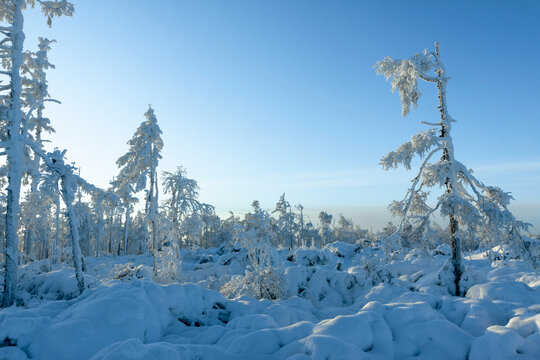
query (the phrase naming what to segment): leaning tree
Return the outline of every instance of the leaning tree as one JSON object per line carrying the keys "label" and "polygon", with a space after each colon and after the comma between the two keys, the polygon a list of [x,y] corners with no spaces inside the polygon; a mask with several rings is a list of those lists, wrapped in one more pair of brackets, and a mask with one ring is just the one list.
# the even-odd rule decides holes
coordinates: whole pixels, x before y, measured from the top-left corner
{"label": "leaning tree", "polygon": [[[462,275],[465,270],[461,260],[461,237],[466,233],[484,233],[499,243],[505,241],[517,248],[524,254],[530,254],[531,241],[521,234],[528,229],[529,224],[517,220],[508,209],[508,204],[512,198],[511,194],[497,187],[487,186],[474,177],[472,171],[455,159],[453,142],[451,135],[452,125],[455,121],[448,113],[446,94],[446,88],[449,78],[440,57],[439,44],[435,42],[435,50],[424,52],[403,60],[387,57],[375,64],[376,71],[391,81],[392,91],[398,90],[401,100],[403,117],[410,112],[411,107],[416,107],[421,94],[418,88],[419,80],[434,84],[437,88],[438,93],[440,120],[433,122],[421,122],[432,128],[414,135],[411,139],[383,157],[380,163],[385,170],[401,165],[410,171],[412,158],[417,156],[423,159],[418,172],[402,201],[394,201],[389,207],[392,213],[401,217],[401,222],[394,237],[402,243],[405,235],[417,241],[427,241],[432,234],[430,223],[433,214],[438,211],[444,218],[448,218],[452,253],[451,259],[444,267],[450,271],[451,277],[445,284],[453,294],[462,295],[467,290],[463,288]],[[444,189],[434,205],[429,205],[429,188],[437,186]],[[441,154],[439,161],[429,162],[437,153]]]}

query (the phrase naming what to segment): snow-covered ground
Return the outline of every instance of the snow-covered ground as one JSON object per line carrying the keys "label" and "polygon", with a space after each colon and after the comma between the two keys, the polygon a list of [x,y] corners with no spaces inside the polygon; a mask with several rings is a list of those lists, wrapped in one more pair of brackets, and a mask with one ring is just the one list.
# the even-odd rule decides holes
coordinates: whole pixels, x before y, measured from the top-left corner
{"label": "snow-covered ground", "polygon": [[145,256],[87,258],[85,278],[88,289],[79,298],[73,270],[66,264],[60,264],[50,272],[43,271],[44,265],[38,261],[25,266],[20,271],[18,305],[0,311],[0,359],[360,359],[540,359],[540,278],[518,260],[488,260],[484,253],[470,254],[465,259],[471,286],[465,297],[453,297],[442,287],[437,273],[449,255],[446,246],[431,252],[414,251],[405,255],[396,254],[393,260],[386,260],[380,249],[334,242],[323,249],[280,250],[276,256],[286,281],[284,298],[275,301],[258,300],[244,296],[229,300],[217,290],[235,276],[243,275],[248,260],[244,249],[225,248],[182,252],[184,282],[164,285],[152,281],[152,258]]}

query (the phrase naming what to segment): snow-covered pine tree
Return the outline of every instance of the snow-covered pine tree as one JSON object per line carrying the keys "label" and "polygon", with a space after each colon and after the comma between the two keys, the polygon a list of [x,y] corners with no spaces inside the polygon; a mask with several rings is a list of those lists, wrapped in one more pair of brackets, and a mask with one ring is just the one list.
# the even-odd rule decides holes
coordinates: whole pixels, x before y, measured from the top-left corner
{"label": "snow-covered pine tree", "polygon": [[[27,119],[35,108],[31,105],[25,112],[22,101],[22,84],[21,69],[24,60],[23,47],[25,36],[23,30],[24,19],[23,11],[26,7],[35,5],[35,0],[5,0],[0,3],[0,34],[4,36],[0,40],[0,57],[5,68],[0,71],[0,75],[9,78],[8,82],[0,87],[1,122],[6,124],[6,128],[2,132],[5,136],[0,145],[7,150],[2,153],[7,156],[8,176],[6,220],[6,248],[5,253],[6,257],[4,291],[1,306],[5,307],[13,305],[17,279],[18,237],[18,220],[20,208],[19,202],[24,163],[24,150],[27,138]],[[72,4],[64,0],[62,1],[37,1],[50,26],[53,17],[65,15],[71,16],[74,8]]]}
{"label": "snow-covered pine tree", "polygon": [[158,190],[157,167],[160,159],[163,146],[163,142],[161,138],[162,133],[157,123],[157,119],[151,106],[149,106],[148,110],[144,113],[146,120],[142,122],[136,131],[132,139],[128,141],[129,148],[128,152],[117,160],[117,164],[120,168],[120,172],[116,180],[119,188],[126,188],[131,184],[136,192],[146,189],[146,211],[148,224],[152,241],[153,269],[155,274],[157,271],[157,255],[158,247],[157,232],[158,210]]}
{"label": "snow-covered pine tree", "polygon": [[[445,284],[454,295],[463,295],[466,290],[462,286],[461,279],[464,269],[461,259],[461,235],[464,231],[473,232],[488,227],[492,237],[501,241],[510,234],[515,234],[513,243],[526,251],[527,239],[520,235],[530,225],[517,220],[507,208],[512,196],[498,187],[486,186],[472,175],[472,171],[455,159],[451,131],[454,121],[447,110],[446,88],[449,78],[440,57],[439,44],[435,43],[435,51],[427,50],[408,59],[398,61],[388,57],[375,64],[376,71],[391,81],[393,91],[397,90],[401,98],[403,116],[407,115],[412,107],[416,107],[421,94],[418,88],[418,80],[422,80],[436,85],[438,92],[440,120],[435,122],[421,122],[433,128],[415,135],[410,140],[383,157],[380,163],[385,170],[401,165],[410,170],[412,157],[417,156],[423,159],[418,172],[402,201],[394,201],[389,207],[392,214],[402,217],[396,235],[401,240],[406,232],[408,239],[420,241],[431,235],[430,222],[431,216],[438,210],[442,216],[449,219],[449,224],[452,252],[451,262],[445,265],[447,269],[451,269],[453,283]],[[434,206],[428,206],[429,187],[439,186],[444,189]],[[436,153],[442,153],[439,161],[429,162]]]}

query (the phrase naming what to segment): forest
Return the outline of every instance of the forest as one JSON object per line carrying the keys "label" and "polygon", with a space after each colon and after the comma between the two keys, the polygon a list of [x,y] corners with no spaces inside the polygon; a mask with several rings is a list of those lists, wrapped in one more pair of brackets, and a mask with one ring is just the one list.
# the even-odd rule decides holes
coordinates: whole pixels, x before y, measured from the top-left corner
{"label": "forest", "polygon": [[56,67],[49,60],[50,48],[63,45],[41,37],[37,49],[25,50],[24,15],[27,8],[39,7],[49,27],[64,17],[74,15],[74,5],[66,1],[5,0],[0,3],[0,55],[2,59],[0,90],[0,146],[2,150],[0,209],[0,264],[0,359],[118,359],[122,358],[251,359],[402,359],[414,357],[456,359],[540,358],[540,236],[529,232],[531,225],[517,218],[510,210],[511,193],[477,179],[472,170],[455,158],[452,130],[456,125],[447,103],[449,75],[444,65],[444,46],[439,44],[403,59],[383,58],[374,65],[374,71],[386,79],[401,101],[403,118],[421,104],[420,82],[433,87],[437,94],[436,121],[422,121],[424,129],[376,161],[385,171],[400,167],[411,171],[411,182],[403,198],[387,206],[395,221],[378,231],[364,230],[343,214],[331,214],[321,209],[316,220],[304,214],[304,205],[289,203],[284,192],[272,209],[265,209],[254,199],[248,213],[218,217],[214,206],[200,201],[198,183],[180,163],[175,169],[163,170],[160,166],[164,144],[159,123],[159,109],[141,104],[141,122],[127,141],[126,152],[119,157],[108,188],[99,188],[80,176],[77,160],[69,158],[69,150],[46,139],[55,131],[55,118],[47,118],[47,104],[61,102],[49,94],[47,74]]}

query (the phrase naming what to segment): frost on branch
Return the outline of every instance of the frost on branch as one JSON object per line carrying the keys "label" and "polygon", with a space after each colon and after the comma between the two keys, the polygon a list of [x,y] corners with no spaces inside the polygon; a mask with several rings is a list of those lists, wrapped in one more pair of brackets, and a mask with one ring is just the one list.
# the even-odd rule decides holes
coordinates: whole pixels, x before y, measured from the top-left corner
{"label": "frost on branch", "polygon": [[410,164],[414,156],[417,155],[422,158],[433,147],[440,144],[440,137],[437,136],[435,129],[431,129],[424,132],[419,133],[411,137],[411,141],[400,145],[397,150],[390,152],[381,159],[380,163],[386,171],[391,168],[397,168],[401,163],[409,171],[411,167]]}
{"label": "frost on branch", "polygon": [[245,227],[241,227],[236,231],[235,239],[246,249],[249,262],[244,276],[235,276],[219,290],[225,295],[229,297],[234,297],[242,295],[247,295],[259,299],[268,299],[275,300],[281,298],[285,293],[285,279],[280,268],[276,266],[274,258],[275,254],[275,250],[271,244],[271,237],[275,235],[272,229],[272,223],[268,212],[257,208],[254,213],[247,218]]}
{"label": "frost on branch", "polygon": [[[376,71],[391,81],[393,91],[398,90],[403,108],[402,115],[406,116],[412,107],[416,106],[421,94],[418,90],[418,79],[437,85],[439,103],[437,109],[440,115],[440,121],[422,123],[435,128],[413,136],[410,141],[403,144],[396,150],[383,157],[380,163],[385,170],[402,165],[410,171],[412,158],[418,155],[423,161],[404,199],[400,201],[394,201],[389,207],[392,214],[401,217],[401,222],[393,242],[403,246],[408,246],[414,243],[424,246],[432,242],[433,232],[430,224],[432,215],[438,210],[442,217],[447,217],[449,221],[450,242],[452,247],[453,286],[449,287],[451,293],[458,295],[465,293],[460,288],[460,280],[464,280],[465,270],[461,262],[461,245],[463,238],[471,249],[476,249],[481,241],[492,246],[503,243],[510,243],[519,255],[533,260],[533,266],[538,260],[536,254],[536,243],[529,241],[522,234],[530,225],[516,220],[507,207],[512,198],[510,194],[497,187],[485,186],[472,175],[472,171],[455,159],[453,140],[451,134],[453,120],[448,112],[446,96],[446,85],[449,79],[440,57],[439,46],[436,42],[434,52],[425,51],[406,60],[394,60],[388,57],[375,65]],[[428,205],[429,192],[425,189],[437,187],[444,189],[433,206]],[[443,154],[438,162],[430,162],[430,158],[440,150]]]}
{"label": "frost on branch", "polygon": [[407,116],[410,111],[411,107],[416,107],[419,99],[422,94],[418,89],[418,79],[422,74],[426,73],[433,67],[432,60],[432,55],[428,54],[427,50],[422,54],[416,54],[413,58],[405,60],[395,60],[390,57],[386,57],[381,61],[377,62],[375,66],[377,74],[385,76],[387,80],[391,80],[392,92],[398,90],[401,98],[402,108],[402,116]]}
{"label": "frost on branch", "polygon": [[72,16],[74,11],[74,7],[72,3],[67,2],[66,0],[60,1],[37,1],[40,3],[42,12],[47,18],[47,25],[50,27],[52,24],[52,17],[58,17],[63,15],[68,16]]}

